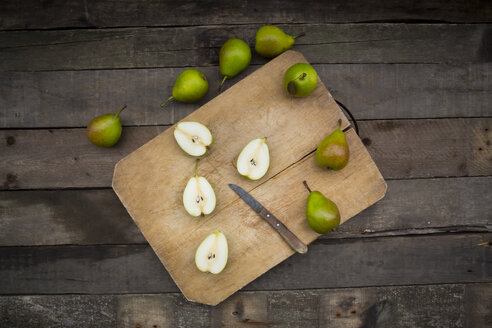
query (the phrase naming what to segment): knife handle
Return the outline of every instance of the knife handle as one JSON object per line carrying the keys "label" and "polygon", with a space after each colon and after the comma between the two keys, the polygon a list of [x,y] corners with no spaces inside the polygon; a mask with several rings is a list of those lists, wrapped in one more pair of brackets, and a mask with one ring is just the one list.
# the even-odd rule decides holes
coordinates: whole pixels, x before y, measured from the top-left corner
{"label": "knife handle", "polygon": [[268,222],[283,238],[289,245],[293,249],[297,252],[301,254],[305,254],[308,249],[306,245],[294,234],[279,220],[272,214],[267,210],[264,207],[258,214]]}

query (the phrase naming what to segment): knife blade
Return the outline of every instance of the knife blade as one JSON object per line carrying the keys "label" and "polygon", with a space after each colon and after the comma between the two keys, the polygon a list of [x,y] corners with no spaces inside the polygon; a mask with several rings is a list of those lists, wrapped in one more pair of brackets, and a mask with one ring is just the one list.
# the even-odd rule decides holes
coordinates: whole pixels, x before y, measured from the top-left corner
{"label": "knife blade", "polygon": [[229,187],[248,205],[261,217],[269,223],[283,238],[292,249],[301,254],[306,253],[308,249],[306,245],[294,234],[279,220],[260,203],[258,201],[242,188],[234,184],[229,184]]}

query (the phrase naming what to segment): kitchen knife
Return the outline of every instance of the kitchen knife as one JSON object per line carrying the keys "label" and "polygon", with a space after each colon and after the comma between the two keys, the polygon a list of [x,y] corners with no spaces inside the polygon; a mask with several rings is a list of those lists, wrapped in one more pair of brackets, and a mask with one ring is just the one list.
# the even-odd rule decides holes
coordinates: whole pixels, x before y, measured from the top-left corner
{"label": "kitchen knife", "polygon": [[308,249],[306,245],[293,234],[288,228],[247,192],[239,186],[233,184],[229,184],[229,187],[244,201],[261,217],[267,221],[283,238],[287,243],[293,249],[297,252],[302,254],[306,253]]}

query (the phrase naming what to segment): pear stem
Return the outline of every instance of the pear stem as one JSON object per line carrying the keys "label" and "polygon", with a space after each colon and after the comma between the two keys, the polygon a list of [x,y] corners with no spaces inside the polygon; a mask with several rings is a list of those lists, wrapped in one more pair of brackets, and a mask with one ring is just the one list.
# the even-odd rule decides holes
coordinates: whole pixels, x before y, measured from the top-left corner
{"label": "pear stem", "polygon": [[197,172],[199,159],[197,159],[195,165],[195,177],[199,177],[198,176]]}
{"label": "pear stem", "polygon": [[341,129],[342,119],[339,119],[338,122],[338,129],[340,130]]}
{"label": "pear stem", "polygon": [[221,84],[220,84],[218,89],[219,91],[220,92],[223,85],[227,78],[227,76],[224,76],[223,80],[222,80]]}
{"label": "pear stem", "polygon": [[294,39],[305,36],[306,34],[303,32],[295,36],[293,36]]}
{"label": "pear stem", "polygon": [[339,101],[335,99],[335,102],[342,108],[347,112],[352,120],[355,130],[357,135],[359,135],[359,128],[357,122],[355,118],[351,112],[344,104]]}
{"label": "pear stem", "polygon": [[161,104],[161,107],[163,107],[171,100],[175,98],[172,96],[171,97],[166,100],[166,101]]}
{"label": "pear stem", "polygon": [[303,73],[300,74],[297,78],[292,81],[294,81],[298,79],[303,80],[307,75],[307,74],[303,72]]}
{"label": "pear stem", "polygon": [[306,181],[304,179],[303,183],[307,190],[311,193],[312,192]]}
{"label": "pear stem", "polygon": [[126,104],[124,105],[123,106],[115,115],[115,118],[119,117],[120,113],[128,106]]}

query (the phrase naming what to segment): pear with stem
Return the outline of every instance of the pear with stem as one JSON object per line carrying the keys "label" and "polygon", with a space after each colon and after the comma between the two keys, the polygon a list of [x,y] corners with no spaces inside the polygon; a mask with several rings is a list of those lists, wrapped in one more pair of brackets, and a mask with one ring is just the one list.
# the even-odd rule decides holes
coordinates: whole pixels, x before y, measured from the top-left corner
{"label": "pear with stem", "polygon": [[105,114],[97,117],[92,120],[88,125],[86,131],[87,136],[90,142],[97,146],[102,147],[110,147],[117,143],[120,138],[122,131],[122,126],[120,118],[120,114],[128,105],[124,105],[116,114]]}
{"label": "pear with stem", "polygon": [[310,194],[307,199],[306,208],[306,218],[309,225],[314,231],[320,234],[325,234],[331,232],[331,230],[340,225],[340,213],[336,204],[318,191],[312,191],[305,180],[303,183]]}
{"label": "pear with stem", "polygon": [[256,39],[255,48],[256,52],[262,56],[267,58],[271,58],[275,57],[289,49],[294,45],[296,38],[306,35],[304,33],[294,36],[289,35],[279,28],[275,26],[269,25],[265,25],[258,30],[256,34]]}
{"label": "pear with stem", "polygon": [[192,103],[196,102],[200,100],[205,96],[208,91],[209,86],[206,78],[204,74],[200,71],[196,69],[187,69],[180,74],[177,79],[174,85],[171,97],[161,104],[161,107],[164,107],[170,100],[175,99],[181,102],[188,103]]}
{"label": "pear with stem", "polygon": [[295,97],[304,97],[312,93],[316,87],[318,81],[318,77],[316,72],[312,66],[306,63],[298,63],[291,66],[286,72],[284,76],[284,87],[289,93]]}
{"label": "pear with stem", "polygon": [[219,60],[220,72],[224,77],[219,87],[219,91],[226,80],[226,79],[234,77],[243,71],[250,64],[251,58],[251,50],[248,44],[242,40],[235,38],[227,40],[221,48],[219,55]]}
{"label": "pear with stem", "polygon": [[336,130],[324,139],[321,142],[318,146],[316,152],[316,160],[319,166],[325,168],[329,168],[335,170],[340,170],[346,166],[349,160],[350,154],[348,145],[345,134],[341,129],[341,118],[338,122],[338,129]]}
{"label": "pear with stem", "polygon": [[203,216],[212,213],[215,208],[216,204],[216,197],[214,191],[212,187],[205,177],[198,176],[198,164],[199,160],[197,160],[195,166],[195,176],[189,179],[187,184],[183,193],[183,202],[185,210],[192,216]]}

